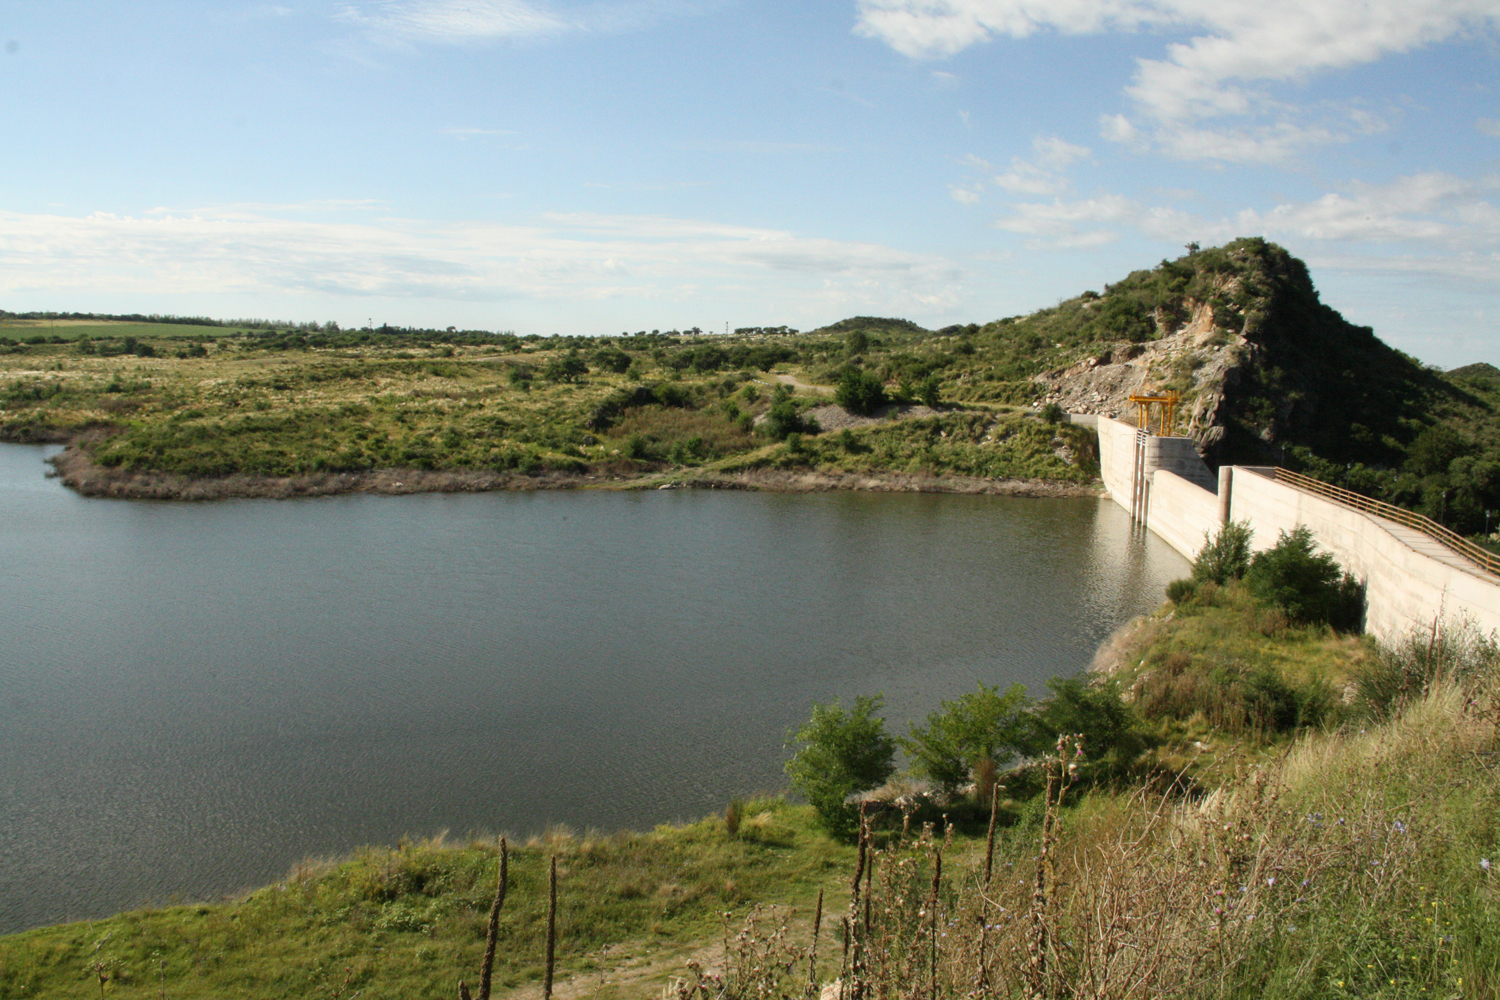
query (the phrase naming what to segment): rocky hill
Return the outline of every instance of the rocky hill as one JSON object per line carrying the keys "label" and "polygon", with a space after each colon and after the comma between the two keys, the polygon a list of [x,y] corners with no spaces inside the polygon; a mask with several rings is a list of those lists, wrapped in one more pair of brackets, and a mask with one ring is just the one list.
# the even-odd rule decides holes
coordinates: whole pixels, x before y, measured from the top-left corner
{"label": "rocky hill", "polygon": [[1055,402],[1073,412],[1132,416],[1131,393],[1176,390],[1183,399],[1177,432],[1193,437],[1208,464],[1282,464],[1460,522],[1475,531],[1481,511],[1500,504],[1500,419],[1500,369],[1477,363],[1447,374],[1425,367],[1321,302],[1305,265],[1279,246],[1260,239],[1242,239],[1219,248],[1202,249],[1043,311],[985,326],[997,348],[1041,341],[1065,359],[1030,377],[1034,402]]}

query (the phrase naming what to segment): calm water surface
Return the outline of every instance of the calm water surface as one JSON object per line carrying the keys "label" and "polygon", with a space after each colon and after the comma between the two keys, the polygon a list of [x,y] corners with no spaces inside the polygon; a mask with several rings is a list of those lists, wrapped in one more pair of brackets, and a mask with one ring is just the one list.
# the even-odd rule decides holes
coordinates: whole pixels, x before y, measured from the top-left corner
{"label": "calm water surface", "polygon": [[784,735],[816,701],[883,691],[894,730],[980,682],[1030,684],[1081,669],[1113,627],[1160,602],[1166,581],[1185,572],[1185,561],[1156,540],[1134,537],[1121,510],[1101,501],[878,494],[790,495],[696,491],[443,495],[183,504],[82,499],[44,476],[43,449],[0,445],[0,932],[178,898],[210,898],[281,877],[296,860],[443,830],[533,832],[554,821],[582,828],[638,827],[715,812],[732,796],[783,787]]}

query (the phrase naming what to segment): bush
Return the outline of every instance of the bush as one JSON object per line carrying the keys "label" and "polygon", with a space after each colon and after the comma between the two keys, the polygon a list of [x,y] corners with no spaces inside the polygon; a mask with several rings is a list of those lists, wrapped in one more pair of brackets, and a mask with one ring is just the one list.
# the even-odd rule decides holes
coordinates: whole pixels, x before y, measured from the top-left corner
{"label": "bush", "polygon": [[1029,712],[1031,703],[1023,684],[1014,684],[1002,694],[997,686],[989,687],[980,683],[977,691],[942,703],[940,709],[930,714],[924,727],[912,726],[911,735],[898,741],[911,758],[914,772],[929,778],[948,793],[970,780],[975,767],[983,760],[998,765],[1027,750],[1031,745],[1032,722]]}
{"label": "bush", "polygon": [[1330,554],[1314,552],[1314,543],[1309,528],[1300,525],[1289,534],[1282,531],[1276,546],[1255,556],[1245,576],[1245,582],[1252,595],[1263,602],[1281,607],[1294,622],[1305,624],[1327,624],[1341,631],[1356,631],[1360,626],[1364,609],[1363,587],[1347,573],[1343,573]]}
{"label": "bush", "polygon": [[789,737],[798,747],[785,766],[793,787],[813,806],[822,826],[837,837],[850,838],[857,833],[858,811],[847,802],[850,796],[882,785],[894,771],[895,741],[885,732],[884,719],[878,715],[884,700],[878,696],[859,696],[847,712],[838,702],[815,705],[809,721]]}
{"label": "bush", "polygon": [[835,389],[835,401],[842,407],[852,413],[863,415],[868,415],[888,401],[882,381],[868,372],[851,367],[844,370]]}
{"label": "bush", "polygon": [[1123,701],[1115,684],[1109,681],[1091,683],[1088,674],[1074,677],[1050,679],[1047,685],[1051,694],[1035,712],[1033,752],[1039,755],[1054,745],[1061,734],[1081,734],[1087,767],[1094,777],[1120,773],[1128,769],[1150,744],[1138,727],[1135,714]]}
{"label": "bush", "polygon": [[1210,539],[1205,531],[1205,544],[1193,563],[1192,580],[1199,582],[1211,581],[1223,587],[1231,580],[1243,577],[1249,568],[1251,560],[1250,546],[1253,530],[1248,521],[1224,523],[1217,536]]}
{"label": "bush", "polygon": [[1470,621],[1447,627],[1435,621],[1431,626],[1413,629],[1392,644],[1380,643],[1374,658],[1364,668],[1358,677],[1359,701],[1367,714],[1376,718],[1387,718],[1398,714],[1408,705],[1424,697],[1441,681],[1456,684],[1468,694],[1500,674],[1500,644],[1494,634],[1485,637]]}
{"label": "bush", "polygon": [[1197,581],[1192,578],[1182,578],[1170,581],[1166,588],[1166,595],[1168,600],[1179,605],[1188,603],[1196,596],[1197,588]]}
{"label": "bush", "polygon": [[767,434],[777,440],[784,440],[793,434],[798,434],[813,429],[804,420],[791,396],[791,392],[784,385],[777,387],[772,397],[772,404],[768,412],[764,428]]}
{"label": "bush", "polygon": [[1046,424],[1061,424],[1066,416],[1066,412],[1061,405],[1055,402],[1049,402],[1039,410],[1039,416]]}
{"label": "bush", "polygon": [[553,358],[546,366],[543,372],[543,377],[552,382],[567,383],[572,383],[577,381],[579,377],[589,372],[588,366],[578,355],[575,349],[564,355]]}

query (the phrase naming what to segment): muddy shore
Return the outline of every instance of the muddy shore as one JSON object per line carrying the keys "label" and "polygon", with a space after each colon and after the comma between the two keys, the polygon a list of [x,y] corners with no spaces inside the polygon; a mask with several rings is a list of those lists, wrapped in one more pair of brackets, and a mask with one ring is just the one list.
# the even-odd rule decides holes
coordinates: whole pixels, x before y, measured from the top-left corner
{"label": "muddy shore", "polygon": [[1039,480],[999,480],[964,477],[942,477],[905,474],[847,474],[800,470],[762,469],[725,473],[697,470],[623,477],[600,474],[557,472],[526,473],[473,470],[384,469],[353,473],[320,473],[283,477],[236,474],[220,477],[188,477],[163,473],[133,472],[99,465],[74,442],[50,460],[64,485],[85,496],[128,499],[209,500],[236,498],[287,498],[362,493],[394,495],[429,492],[483,492],[505,490],[598,489],[736,489],[787,492],[827,492],[832,491],[909,492],[1046,497],[1099,496],[1099,487]]}

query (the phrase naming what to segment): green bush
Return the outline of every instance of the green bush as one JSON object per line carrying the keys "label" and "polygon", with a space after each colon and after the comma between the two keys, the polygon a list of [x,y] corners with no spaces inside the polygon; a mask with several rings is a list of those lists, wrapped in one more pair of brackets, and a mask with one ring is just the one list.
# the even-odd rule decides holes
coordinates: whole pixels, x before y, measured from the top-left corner
{"label": "green bush", "polygon": [[1032,732],[1031,703],[1023,684],[1015,683],[1002,694],[997,686],[990,687],[980,683],[976,691],[942,703],[940,709],[929,715],[925,727],[912,726],[910,737],[900,738],[899,743],[911,758],[913,771],[932,780],[942,789],[949,792],[969,781],[977,764],[984,759],[998,766],[1030,749]]}
{"label": "green bush", "polygon": [[798,748],[784,766],[793,786],[813,807],[822,826],[837,837],[850,838],[857,833],[858,812],[847,800],[853,795],[879,786],[893,774],[896,743],[885,731],[884,719],[878,715],[884,700],[878,696],[859,696],[847,712],[838,702],[814,705],[810,719],[789,738]]}
{"label": "green bush", "polygon": [[1189,603],[1197,594],[1197,581],[1192,578],[1181,578],[1169,582],[1166,588],[1166,595],[1168,600],[1179,605]]}
{"label": "green bush", "polygon": [[835,389],[835,401],[842,407],[852,413],[863,415],[868,415],[888,401],[882,381],[873,374],[857,368],[849,367],[844,370]]}
{"label": "green bush", "polygon": [[777,387],[772,396],[772,404],[767,413],[767,418],[764,427],[766,433],[776,440],[784,440],[793,434],[797,434],[814,429],[803,418],[787,387],[783,385]]}
{"label": "green bush", "polygon": [[1363,587],[1347,573],[1343,573],[1331,555],[1315,552],[1311,531],[1300,525],[1289,534],[1282,531],[1276,546],[1255,556],[1244,578],[1250,593],[1263,602],[1281,607],[1294,622],[1305,624],[1327,624],[1340,631],[1357,631],[1365,609]]}
{"label": "green bush", "polygon": [[1087,674],[1069,678],[1053,678],[1046,684],[1052,695],[1038,706],[1034,716],[1033,754],[1041,754],[1054,745],[1060,735],[1081,735],[1088,775],[1095,778],[1125,772],[1151,744],[1142,733],[1132,710],[1121,698],[1116,685],[1108,680],[1093,682]]}
{"label": "green bush", "polygon": [[1251,560],[1250,544],[1253,531],[1248,521],[1225,523],[1215,538],[1210,538],[1205,531],[1205,544],[1193,563],[1192,580],[1199,582],[1211,581],[1221,586],[1227,584],[1229,580],[1243,577],[1249,568]]}

